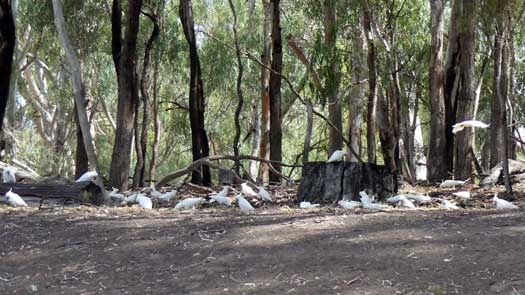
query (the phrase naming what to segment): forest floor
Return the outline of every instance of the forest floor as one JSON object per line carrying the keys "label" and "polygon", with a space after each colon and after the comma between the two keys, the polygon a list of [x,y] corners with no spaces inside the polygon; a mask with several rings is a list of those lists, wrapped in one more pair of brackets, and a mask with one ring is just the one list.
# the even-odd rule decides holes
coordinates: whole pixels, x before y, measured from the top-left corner
{"label": "forest floor", "polygon": [[285,206],[259,207],[255,213],[245,214],[233,209],[209,208],[193,211],[178,212],[167,208],[145,211],[135,207],[54,207],[39,211],[33,208],[9,209],[0,204],[0,294],[315,294],[525,294],[525,213],[523,209],[508,211],[478,208],[449,211],[435,209],[372,211],[360,209],[351,211],[331,208],[300,210]]}

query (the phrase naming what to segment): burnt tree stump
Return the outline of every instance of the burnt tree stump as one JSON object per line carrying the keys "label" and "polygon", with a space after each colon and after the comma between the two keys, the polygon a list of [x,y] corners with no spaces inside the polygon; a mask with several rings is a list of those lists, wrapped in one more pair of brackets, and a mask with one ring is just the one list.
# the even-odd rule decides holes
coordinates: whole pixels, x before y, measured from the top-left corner
{"label": "burnt tree stump", "polygon": [[99,187],[95,183],[88,181],[84,182],[76,182],[69,184],[33,184],[15,183],[17,184],[0,183],[0,194],[5,195],[10,189],[22,197],[27,196],[37,197],[43,199],[63,199],[74,200],[83,203],[90,203],[96,205],[101,205],[104,201],[104,196]]}
{"label": "burnt tree stump", "polygon": [[302,172],[302,177],[298,191],[298,201],[308,201],[313,203],[332,204],[340,200],[359,200],[359,192],[365,190],[370,194],[376,195],[380,201],[396,193],[395,178],[393,174],[384,166],[367,163],[351,162],[334,162],[330,163],[322,162],[309,162],[304,165]]}

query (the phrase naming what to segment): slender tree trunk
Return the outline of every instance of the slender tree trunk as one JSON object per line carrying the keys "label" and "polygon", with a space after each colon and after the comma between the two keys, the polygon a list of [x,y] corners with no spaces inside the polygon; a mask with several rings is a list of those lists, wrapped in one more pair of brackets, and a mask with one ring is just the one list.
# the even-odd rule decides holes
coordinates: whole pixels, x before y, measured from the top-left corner
{"label": "slender tree trunk", "polygon": [[368,10],[364,9],[363,26],[367,40],[368,53],[367,57],[368,77],[369,90],[367,108],[367,155],[369,163],[376,163],[376,116],[377,94],[377,81],[376,58],[376,51],[371,28],[371,16]]}
{"label": "slender tree trunk", "polygon": [[83,139],[82,128],[79,121],[78,116],[79,109],[75,101],[74,109],[75,113],[74,118],[75,118],[76,132],[76,142],[75,165],[75,180],[79,177],[89,169],[89,160],[84,144]]}
{"label": "slender tree trunk", "polygon": [[443,73],[443,38],[444,18],[445,4],[443,0],[429,0],[431,7],[431,33],[432,37],[430,62],[429,69],[429,89],[430,109],[431,113],[430,120],[430,126],[429,145],[427,165],[427,177],[430,182],[439,182],[447,178],[446,151],[447,145],[445,130],[446,129],[445,122],[444,80]]}
{"label": "slender tree trunk", "polygon": [[110,169],[110,184],[120,190],[127,190],[130,171],[134,118],[135,120],[135,108],[139,101],[138,96],[138,79],[136,69],[136,54],[140,20],[140,14],[142,6],[142,0],[136,0],[128,1],[126,26],[126,30],[122,46],[118,46],[120,42],[120,22],[121,17],[120,4],[118,0],[114,0],[112,19],[112,25],[113,39],[113,60],[118,63],[117,74],[119,95],[117,111],[117,125]]}
{"label": "slender tree trunk", "polygon": [[155,59],[153,81],[153,98],[152,105],[153,127],[153,140],[151,150],[151,159],[150,163],[149,172],[150,186],[156,178],[158,147],[160,139],[160,123],[158,103],[158,82],[160,71],[160,50],[157,46],[157,55]]}
{"label": "slender tree trunk", "polygon": [[84,147],[91,166],[96,171],[99,176],[96,181],[102,192],[105,192],[101,173],[96,154],[95,147],[90,130],[90,124],[87,113],[86,107],[87,103],[85,87],[82,80],[82,72],[80,63],[72,46],[71,45],[67,31],[61,1],[59,0],[53,0],[52,2],[53,6],[54,18],[60,41],[66,55],[66,60],[71,74],[74,96],[78,119],[82,134]]}
{"label": "slender tree trunk", "polygon": [[[282,48],[282,43],[280,21],[280,0],[271,0],[272,6],[272,57],[270,79],[270,145],[270,160],[281,162],[282,160],[282,141],[281,98],[281,82],[282,62],[283,57]],[[270,181],[279,182],[281,178],[275,173],[270,173]],[[279,172],[281,172],[281,166],[278,164],[273,164],[274,168]]]}
{"label": "slender tree trunk", "polygon": [[459,42],[460,38],[459,31],[463,23],[460,16],[461,0],[451,0],[451,7],[450,26],[448,34],[447,60],[446,60],[444,72],[444,92],[445,114],[445,145],[446,149],[445,154],[445,161],[443,162],[446,167],[448,175],[454,173],[454,135],[452,132],[452,125],[456,123],[457,103],[457,99],[459,87],[460,69],[460,44]]}
{"label": "slender tree trunk", "polygon": [[[244,102],[242,88],[243,66],[241,56],[241,52],[240,43],[237,30],[237,15],[234,4],[233,5],[233,0],[229,0],[230,9],[231,9],[233,17],[233,32],[235,44],[236,51],[238,72],[236,88],[238,100],[238,104],[235,113],[235,127],[236,131],[233,144],[234,156],[237,157],[239,156],[239,142],[241,134],[240,116]],[[240,161],[236,159],[234,169],[237,174],[240,174]]]}
{"label": "slender tree trunk", "polygon": [[[209,156],[209,146],[204,123],[205,101],[203,84],[199,58],[197,50],[197,41],[195,35],[193,18],[191,8],[191,0],[180,0],[179,13],[185,36],[189,46],[190,72],[190,93],[189,98],[190,118],[190,122],[192,133],[192,149],[193,161]],[[192,183],[207,185],[211,184],[210,168],[206,165],[202,165],[199,170],[192,173]]]}
{"label": "slender tree trunk", "polygon": [[[366,72],[366,38],[361,27],[356,27],[353,39],[352,68],[352,82],[353,84],[349,99],[349,114],[348,125],[349,139],[353,150],[359,153],[361,157],[361,140],[363,117],[362,118],[363,108],[363,104],[365,96],[365,81],[367,77]],[[349,149],[347,154],[349,161],[357,162],[358,160]]]}
{"label": "slender tree trunk", "polygon": [[324,17],[324,30],[325,46],[329,63],[329,69],[327,73],[325,88],[326,95],[328,96],[328,107],[329,119],[335,128],[331,127],[329,129],[329,156],[336,150],[341,150],[343,145],[342,134],[342,104],[339,95],[339,88],[340,74],[338,64],[336,42],[337,35],[336,14],[336,0],[325,0]]}
{"label": "slender tree trunk", "polygon": [[158,22],[157,12],[153,14],[147,14],[153,24],[153,30],[146,44],[144,52],[143,64],[140,85],[140,90],[142,99],[143,111],[143,117],[140,128],[140,135],[138,132],[138,108],[139,104],[137,104],[136,121],[137,123],[136,142],[137,160],[134,173],[134,188],[144,187],[145,163],[147,155],[148,130],[150,119],[149,87],[151,62],[151,54],[156,41],[160,33],[160,28]]}
{"label": "slender tree trunk", "polygon": [[305,101],[307,110],[307,126],[306,130],[304,143],[303,148],[303,164],[305,164],[310,161],[309,160],[309,155],[311,147],[311,142],[313,131],[313,105],[310,99],[306,99]]}
{"label": "slender tree trunk", "polygon": [[12,1],[8,0],[0,0],[0,131],[2,130],[9,94],[10,82],[12,78],[12,68],[14,57],[14,53],[16,42],[15,20],[13,14],[12,5]]}
{"label": "slender tree trunk", "polygon": [[[457,106],[457,118],[458,122],[469,120],[473,118],[476,85],[475,68],[475,48],[476,0],[464,0],[462,3],[461,13],[463,26],[459,35],[461,41],[460,68],[460,89]],[[472,134],[466,129],[463,134],[456,136],[455,163],[456,163],[454,173],[456,179],[467,179],[471,177],[473,160],[474,155],[470,151],[473,139]]]}
{"label": "slender tree trunk", "polygon": [[[269,83],[269,79],[270,77],[269,72],[266,67],[262,67],[261,68],[261,138],[259,150],[259,156],[264,159],[269,160],[270,158],[270,106]],[[263,54],[261,60],[267,67],[271,67],[271,35],[272,13],[272,3],[268,0],[262,0],[263,2],[264,17],[263,28]],[[267,184],[269,181],[269,166],[265,163],[260,163],[258,181]]]}

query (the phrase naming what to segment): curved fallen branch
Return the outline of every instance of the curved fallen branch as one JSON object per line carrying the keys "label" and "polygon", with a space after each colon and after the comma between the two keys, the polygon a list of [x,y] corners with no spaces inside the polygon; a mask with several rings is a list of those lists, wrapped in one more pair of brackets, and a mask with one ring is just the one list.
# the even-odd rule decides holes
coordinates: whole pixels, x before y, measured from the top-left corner
{"label": "curved fallen branch", "polygon": [[242,178],[236,173],[231,169],[222,167],[212,163],[212,161],[226,160],[233,161],[250,160],[262,162],[268,164],[269,168],[272,172],[276,174],[283,179],[289,180],[289,178],[276,170],[272,164],[278,164],[285,167],[302,167],[302,165],[296,165],[288,164],[277,161],[269,160],[253,156],[243,155],[237,156],[239,157],[228,155],[215,155],[203,158],[202,158],[193,162],[186,167],[182,169],[178,170],[167,175],[160,179],[156,184],[157,187],[161,187],[165,185],[169,182],[173,180],[193,172],[194,170],[198,168],[202,165],[206,165],[212,168],[217,169],[221,169],[230,170],[234,172],[235,182],[243,182]]}

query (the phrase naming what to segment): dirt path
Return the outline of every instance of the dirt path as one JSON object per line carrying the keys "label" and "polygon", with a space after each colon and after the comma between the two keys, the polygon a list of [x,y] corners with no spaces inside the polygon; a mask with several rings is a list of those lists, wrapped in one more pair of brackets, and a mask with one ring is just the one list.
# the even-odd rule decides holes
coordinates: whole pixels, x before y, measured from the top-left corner
{"label": "dirt path", "polygon": [[205,211],[180,213],[169,210],[147,213],[122,209],[102,209],[79,208],[56,212],[13,212],[0,214],[0,294],[376,294],[525,294],[525,211],[430,211],[359,213],[329,210],[310,212],[276,209],[246,215],[231,211]]}

